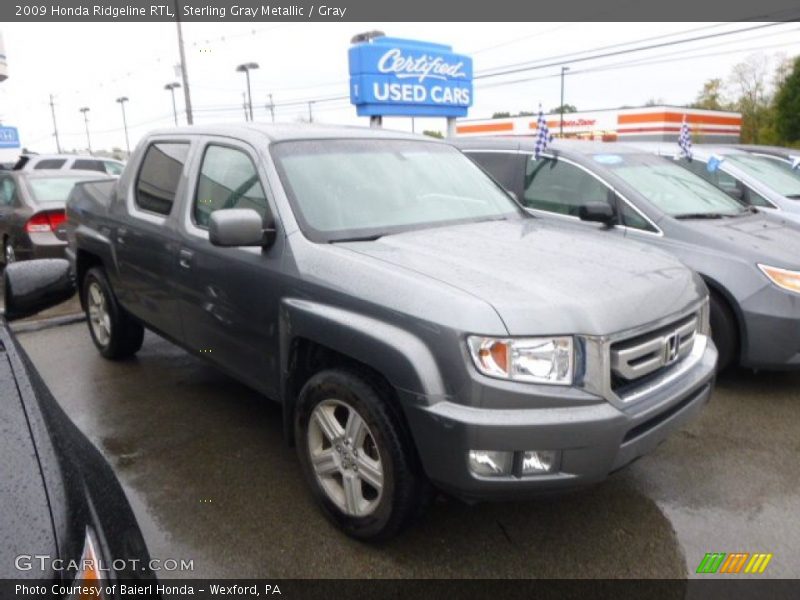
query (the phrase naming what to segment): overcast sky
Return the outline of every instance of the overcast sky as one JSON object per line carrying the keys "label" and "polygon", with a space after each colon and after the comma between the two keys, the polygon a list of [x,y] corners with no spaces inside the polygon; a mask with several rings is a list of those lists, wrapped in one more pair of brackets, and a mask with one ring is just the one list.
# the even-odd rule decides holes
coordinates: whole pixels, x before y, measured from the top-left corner
{"label": "overcast sky", "polygon": [[[307,106],[279,106],[290,101],[347,95],[347,51],[352,34],[378,28],[389,35],[451,44],[455,51],[473,55],[476,73],[507,65],[628,42],[642,45],[747,28],[758,24],[668,23],[362,23],[187,23],[183,26],[196,123],[243,121],[242,98],[244,75],[233,70],[238,63],[255,60],[262,68],[252,73],[255,120],[268,120],[267,95],[272,92],[278,121],[294,121],[308,114]],[[164,83],[180,80],[175,71],[178,59],[175,23],[27,23],[2,25],[10,76],[0,87],[0,118],[3,124],[18,126],[23,145],[40,152],[56,151],[48,94],[54,94],[59,132],[64,149],[87,147],[80,107],[88,107],[93,149],[125,147],[120,108],[114,98],[128,96],[127,112],[132,147],[147,130],[172,125],[172,104]],[[800,54],[800,27],[794,23],[664,48],[572,64],[566,80],[566,101],[582,110],[641,105],[654,97],[672,105],[691,102],[706,79],[716,77],[727,78],[733,65],[757,51],[773,57],[780,51],[792,57]],[[536,110],[540,102],[546,110],[559,105],[559,65],[502,78],[477,81],[470,118],[489,117],[495,111]],[[365,124],[346,100],[313,104],[315,122]],[[417,120],[416,128],[445,130],[443,120]],[[386,119],[387,127],[410,130],[409,119]],[[178,94],[178,107],[183,108],[183,96]],[[597,71],[602,66],[625,67]]]}

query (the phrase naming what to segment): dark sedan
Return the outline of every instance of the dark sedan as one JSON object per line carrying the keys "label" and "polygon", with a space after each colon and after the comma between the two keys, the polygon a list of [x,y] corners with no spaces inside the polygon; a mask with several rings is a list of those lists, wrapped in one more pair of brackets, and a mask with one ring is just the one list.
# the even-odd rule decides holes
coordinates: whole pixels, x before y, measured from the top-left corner
{"label": "dark sedan", "polygon": [[35,170],[31,171],[13,171],[0,173],[0,241],[2,245],[2,262],[8,264],[25,259],[63,257],[66,246],[66,239],[64,231],[65,203],[75,183],[83,181],[108,178],[108,175],[92,171]]}
{"label": "dark sedan", "polygon": [[799,369],[800,361],[800,226],[775,214],[762,214],[670,160],[623,144],[574,141],[558,141],[537,159],[534,154],[534,138],[465,138],[456,144],[507,188],[535,215],[574,224],[579,229],[603,229],[610,235],[646,242],[671,252],[703,277],[711,293],[711,330],[718,349],[720,368],[733,364],[762,369]]}
{"label": "dark sedan", "polygon": [[[12,597],[15,580],[33,580],[39,584],[47,581],[47,590],[57,589],[72,590],[78,585],[108,587],[121,580],[155,581],[145,543],[124,493],[109,464],[63,412],[10,332],[4,319],[0,317],[0,454],[3,466],[0,484],[0,597]],[[24,317],[62,301],[72,295],[74,286],[67,262],[61,258],[9,265],[4,274],[7,320]],[[73,594],[69,592],[55,597],[93,597],[110,600],[115,594]]]}

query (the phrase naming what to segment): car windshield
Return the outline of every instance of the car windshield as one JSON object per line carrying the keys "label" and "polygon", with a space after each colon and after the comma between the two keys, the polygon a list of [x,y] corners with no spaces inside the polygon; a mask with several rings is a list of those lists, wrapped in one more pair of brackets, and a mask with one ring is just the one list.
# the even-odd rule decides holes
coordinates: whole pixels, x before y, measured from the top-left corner
{"label": "car windshield", "polygon": [[383,235],[434,226],[495,219],[524,218],[521,209],[501,188],[460,152],[451,146],[432,142],[382,139],[341,139],[281,142],[273,145],[272,152],[282,181],[304,233],[313,241],[327,242],[377,238]]}
{"label": "car windshield", "polygon": [[780,159],[754,155],[740,154],[729,154],[724,159],[783,196],[800,199],[800,171],[793,169],[790,163]]}
{"label": "car windshield", "polygon": [[725,216],[741,214],[748,211],[744,206],[710,183],[686,169],[674,163],[671,159],[651,155],[617,154],[615,161],[605,160],[604,165],[609,168],[656,207],[668,215],[679,218]]}
{"label": "car windshield", "polygon": [[72,189],[75,184],[86,179],[79,177],[49,177],[45,178],[29,178],[28,184],[32,193],[34,200],[38,202],[47,202],[66,201]]}

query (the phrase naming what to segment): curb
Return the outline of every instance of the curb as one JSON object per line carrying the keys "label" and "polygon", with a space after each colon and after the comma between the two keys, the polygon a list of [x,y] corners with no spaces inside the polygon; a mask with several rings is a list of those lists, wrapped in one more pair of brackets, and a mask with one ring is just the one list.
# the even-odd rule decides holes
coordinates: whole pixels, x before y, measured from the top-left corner
{"label": "curb", "polygon": [[85,317],[84,313],[75,313],[66,315],[30,321],[23,321],[11,324],[10,328],[15,333],[24,333],[37,331],[54,327],[62,326],[84,321]]}

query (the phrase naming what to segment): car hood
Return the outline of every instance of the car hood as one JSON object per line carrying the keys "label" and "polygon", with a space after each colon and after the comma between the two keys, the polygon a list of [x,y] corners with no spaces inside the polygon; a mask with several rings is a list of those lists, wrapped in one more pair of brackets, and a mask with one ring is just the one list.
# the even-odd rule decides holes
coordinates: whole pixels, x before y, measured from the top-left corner
{"label": "car hood", "polygon": [[754,263],[765,263],[778,267],[792,269],[800,269],[800,225],[772,214],[757,213],[749,216],[708,220],[684,220],[680,222],[688,228],[690,238],[705,246],[715,246]]}
{"label": "car hood", "polygon": [[351,250],[430,277],[484,300],[496,310],[511,335],[566,334],[606,335],[646,324],[686,309],[701,298],[705,291],[701,280],[674,258],[657,249],[633,242],[615,238],[613,232],[594,232],[581,228],[550,224],[538,219],[522,219],[436,228],[387,236],[373,242],[354,242],[340,245]]}
{"label": "car hood", "polygon": [[3,461],[3,475],[0,479],[0,505],[2,509],[0,516],[0,538],[4,539],[0,547],[0,578],[17,578],[40,577],[42,572],[37,569],[19,571],[15,570],[15,558],[20,555],[56,555],[56,546],[45,486],[31,433],[8,356],[0,342],[0,455]]}

